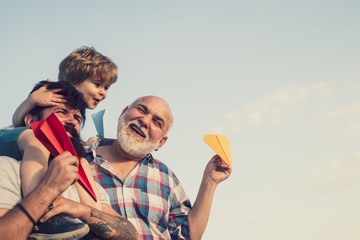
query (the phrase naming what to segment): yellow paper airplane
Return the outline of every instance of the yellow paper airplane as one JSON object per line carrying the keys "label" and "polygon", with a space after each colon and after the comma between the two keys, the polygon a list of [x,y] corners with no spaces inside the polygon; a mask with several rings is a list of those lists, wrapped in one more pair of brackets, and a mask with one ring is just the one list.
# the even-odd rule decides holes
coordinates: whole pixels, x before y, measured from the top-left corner
{"label": "yellow paper airplane", "polygon": [[231,154],[230,151],[230,143],[228,139],[224,136],[216,134],[212,134],[208,135],[205,135],[204,138],[205,143],[207,143],[222,159],[225,163],[229,165],[230,168],[232,168]]}

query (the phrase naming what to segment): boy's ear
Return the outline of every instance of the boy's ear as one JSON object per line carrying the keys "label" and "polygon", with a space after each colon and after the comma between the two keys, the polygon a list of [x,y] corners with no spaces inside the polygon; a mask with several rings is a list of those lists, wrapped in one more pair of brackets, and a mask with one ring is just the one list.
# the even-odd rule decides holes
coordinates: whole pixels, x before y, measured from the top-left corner
{"label": "boy's ear", "polygon": [[37,121],[36,120],[32,114],[28,113],[27,113],[24,118],[24,120],[25,126],[29,126],[33,123]]}

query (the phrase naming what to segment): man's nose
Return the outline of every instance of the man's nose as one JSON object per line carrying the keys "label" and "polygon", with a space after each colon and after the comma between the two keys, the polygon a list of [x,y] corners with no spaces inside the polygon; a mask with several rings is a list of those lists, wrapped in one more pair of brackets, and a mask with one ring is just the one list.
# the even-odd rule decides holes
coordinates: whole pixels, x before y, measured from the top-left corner
{"label": "man's nose", "polygon": [[139,119],[140,121],[141,126],[146,128],[147,130],[149,127],[149,125],[151,121],[151,116],[149,115],[145,115],[143,116]]}
{"label": "man's nose", "polygon": [[77,124],[77,120],[72,116],[68,116],[65,120],[66,125],[67,124],[72,124],[70,125],[75,126]]}

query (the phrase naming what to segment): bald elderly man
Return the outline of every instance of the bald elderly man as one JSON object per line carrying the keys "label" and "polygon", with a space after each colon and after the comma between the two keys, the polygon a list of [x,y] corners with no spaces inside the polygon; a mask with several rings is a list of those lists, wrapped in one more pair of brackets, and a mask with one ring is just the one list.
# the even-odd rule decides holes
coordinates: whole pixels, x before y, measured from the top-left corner
{"label": "bald elderly man", "polygon": [[200,239],[204,232],[209,216],[212,201],[215,189],[219,183],[229,177],[232,171],[216,154],[209,162],[206,167],[195,204],[192,208],[190,201],[175,174],[162,162],[152,157],[151,152],[158,150],[166,143],[173,122],[173,118],[170,107],[164,99],[154,96],[145,96],[137,99],[123,110],[119,118],[118,124],[117,139],[100,139],[93,144],[89,153],[85,158],[89,161],[95,181],[99,183],[107,192],[110,198],[111,206],[134,225],[142,239]]}

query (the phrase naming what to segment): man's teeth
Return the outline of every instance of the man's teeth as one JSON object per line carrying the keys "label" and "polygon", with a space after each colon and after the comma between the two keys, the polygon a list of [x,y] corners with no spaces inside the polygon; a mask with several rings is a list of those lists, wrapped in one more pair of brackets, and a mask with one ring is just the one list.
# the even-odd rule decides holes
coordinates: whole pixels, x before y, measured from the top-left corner
{"label": "man's teeth", "polygon": [[138,126],[134,125],[132,125],[131,128],[137,133],[141,136],[145,138],[145,135],[144,134]]}

